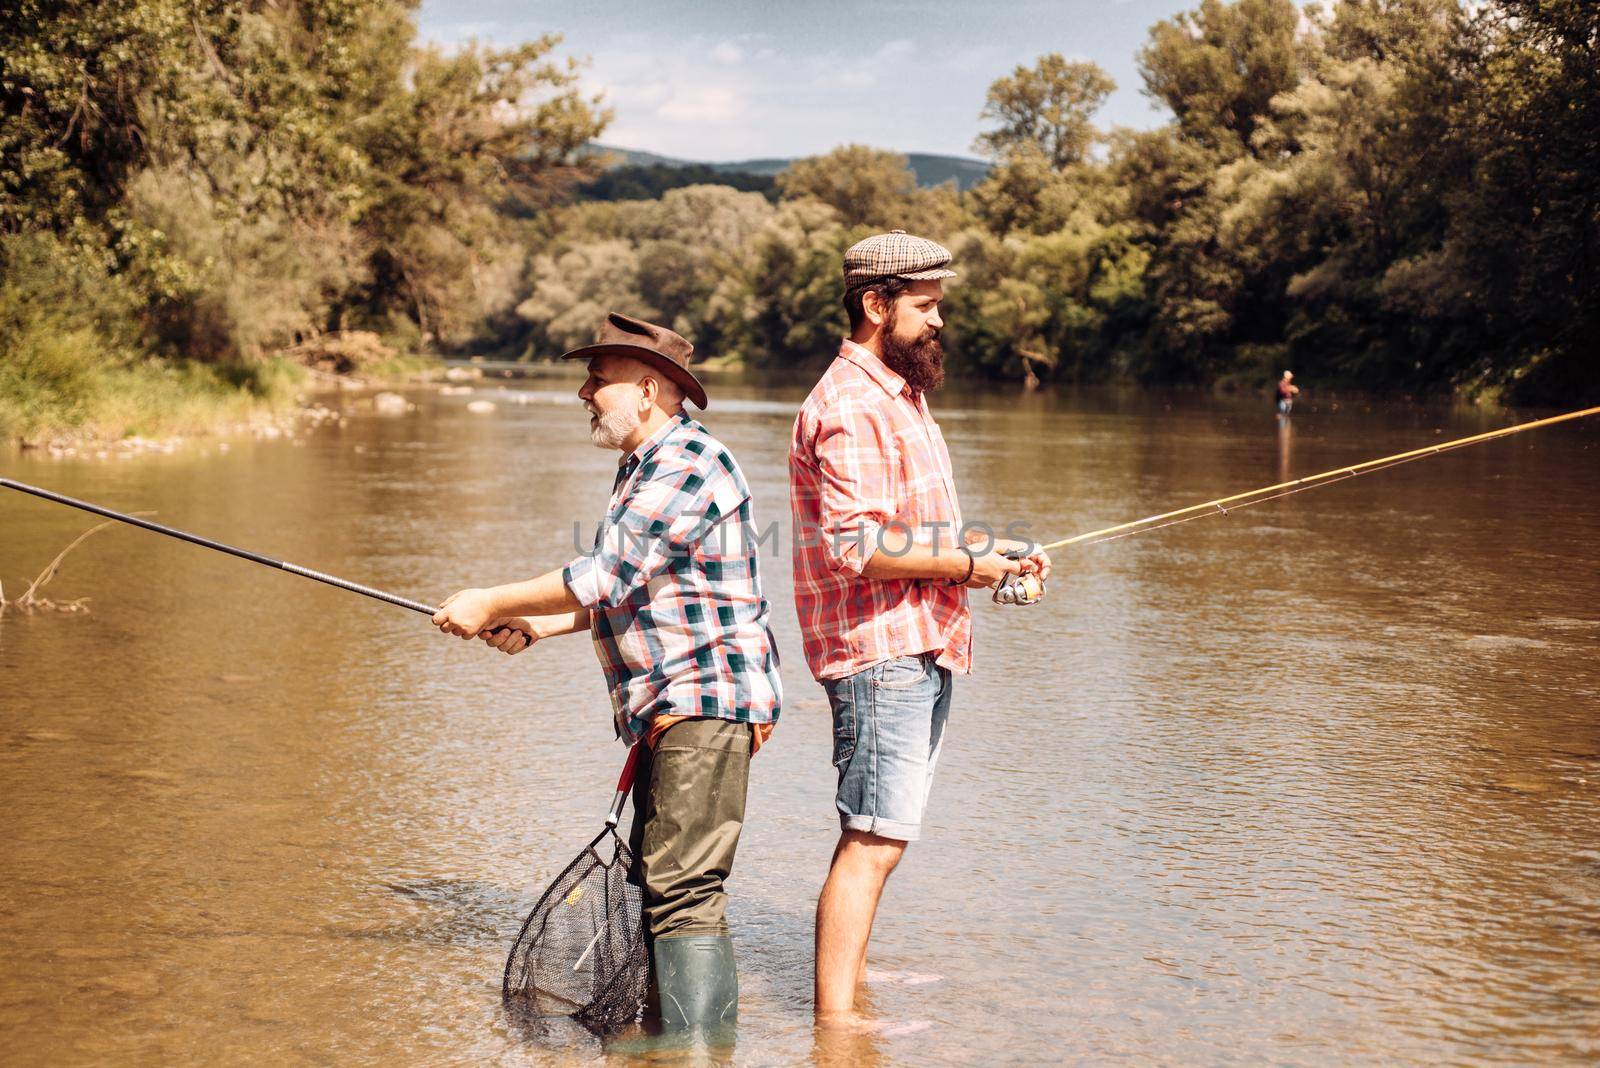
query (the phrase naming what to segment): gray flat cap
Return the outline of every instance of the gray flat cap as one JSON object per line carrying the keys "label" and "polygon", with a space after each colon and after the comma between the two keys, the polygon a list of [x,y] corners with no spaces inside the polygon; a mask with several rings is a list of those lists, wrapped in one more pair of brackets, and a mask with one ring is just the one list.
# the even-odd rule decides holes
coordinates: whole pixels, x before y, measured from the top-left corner
{"label": "gray flat cap", "polygon": [[936,242],[908,234],[902,230],[893,230],[888,233],[870,236],[850,247],[843,257],[844,283],[846,288],[883,278],[896,277],[918,280],[952,277],[957,273],[945,268],[952,258],[950,251]]}

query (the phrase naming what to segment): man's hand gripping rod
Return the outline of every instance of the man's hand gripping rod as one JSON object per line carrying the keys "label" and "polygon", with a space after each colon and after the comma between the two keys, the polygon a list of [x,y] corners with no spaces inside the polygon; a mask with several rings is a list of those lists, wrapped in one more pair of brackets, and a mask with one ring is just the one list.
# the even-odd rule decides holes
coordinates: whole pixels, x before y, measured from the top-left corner
{"label": "man's hand gripping rod", "polygon": [[[994,604],[1027,606],[1038,603],[1047,591],[1044,581],[1036,574],[1011,573],[1006,575],[996,586],[993,595]],[[1021,560],[1029,555],[1031,548],[1006,550],[1002,555],[1012,560]]]}

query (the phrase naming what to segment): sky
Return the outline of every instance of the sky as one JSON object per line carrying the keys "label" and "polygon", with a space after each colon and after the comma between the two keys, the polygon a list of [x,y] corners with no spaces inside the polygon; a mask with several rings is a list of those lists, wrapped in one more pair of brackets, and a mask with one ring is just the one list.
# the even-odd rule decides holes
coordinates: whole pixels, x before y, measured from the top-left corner
{"label": "sky", "polygon": [[553,31],[564,35],[559,54],[583,59],[582,87],[603,92],[616,117],[600,139],[607,144],[695,160],[717,161],[812,155],[852,141],[897,151],[971,155],[987,88],[996,79],[1050,51],[1097,62],[1119,85],[1097,117],[1100,124],[1148,127],[1164,121],[1165,115],[1142,92],[1134,61],[1152,23],[1197,5],[1197,0],[797,0],[782,4],[763,0],[565,0],[424,0],[418,18],[422,38],[449,46],[470,39],[507,46]]}

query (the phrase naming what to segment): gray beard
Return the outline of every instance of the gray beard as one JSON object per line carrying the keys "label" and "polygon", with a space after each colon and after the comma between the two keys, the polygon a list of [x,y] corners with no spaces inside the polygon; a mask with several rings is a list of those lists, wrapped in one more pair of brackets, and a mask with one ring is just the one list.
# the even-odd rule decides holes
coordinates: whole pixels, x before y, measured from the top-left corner
{"label": "gray beard", "polygon": [[621,450],[625,441],[640,425],[640,420],[636,412],[622,407],[600,414],[597,423],[591,431],[591,441],[598,448]]}

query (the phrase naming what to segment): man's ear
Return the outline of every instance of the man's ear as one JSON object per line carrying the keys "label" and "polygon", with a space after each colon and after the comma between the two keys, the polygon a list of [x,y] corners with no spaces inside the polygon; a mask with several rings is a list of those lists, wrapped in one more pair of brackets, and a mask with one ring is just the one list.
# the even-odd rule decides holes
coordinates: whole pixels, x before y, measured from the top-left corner
{"label": "man's ear", "polygon": [[652,375],[647,375],[640,378],[638,383],[642,396],[648,407],[656,406],[660,391],[659,381]]}
{"label": "man's ear", "polygon": [[889,301],[878,290],[868,290],[863,296],[862,307],[869,321],[874,326],[882,326],[887,320],[889,313]]}

